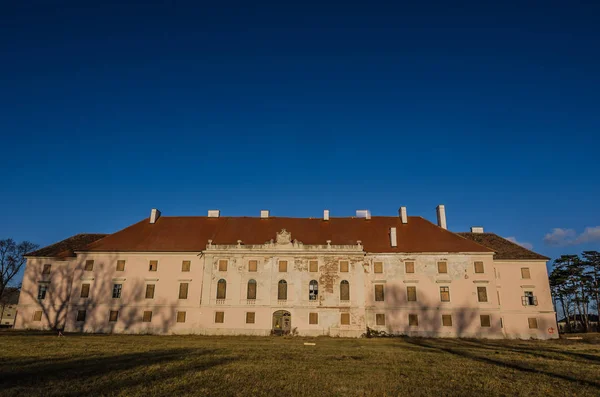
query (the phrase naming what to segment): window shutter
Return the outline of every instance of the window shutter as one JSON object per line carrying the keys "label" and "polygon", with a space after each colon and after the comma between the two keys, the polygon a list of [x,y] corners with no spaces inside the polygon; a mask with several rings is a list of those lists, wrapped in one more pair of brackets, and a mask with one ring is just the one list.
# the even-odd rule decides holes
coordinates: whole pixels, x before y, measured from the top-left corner
{"label": "window shutter", "polygon": [[228,261],[226,260],[219,260],[218,265],[218,270],[223,272],[227,271]]}
{"label": "window shutter", "polygon": [[416,314],[409,314],[409,326],[418,326],[418,315]]}
{"label": "window shutter", "polygon": [[414,267],[414,262],[410,261],[412,262],[405,262],[405,271],[408,275],[408,273],[413,273],[415,272]]}
{"label": "window shutter", "polygon": [[221,312],[215,312],[215,323],[224,323],[224,312],[220,311]]}
{"label": "window shutter", "polygon": [[251,279],[248,283],[247,288],[247,299],[252,300],[256,299],[256,289],[257,285],[256,281],[252,280]]}
{"label": "window shutter", "polygon": [[348,313],[341,313],[341,325],[350,325],[350,314]]}
{"label": "window shutter", "polygon": [[182,261],[182,272],[189,272],[191,268],[191,261]]}
{"label": "window shutter", "polygon": [[257,260],[250,260],[248,264],[248,271],[251,272],[256,272],[257,270]]}
{"label": "window shutter", "polygon": [[187,299],[188,295],[188,290],[189,284],[187,283],[180,283],[179,294],[179,299]]}
{"label": "window shutter", "polygon": [[287,261],[279,261],[279,272],[287,272]]}
{"label": "window shutter", "polygon": [[250,324],[254,324],[255,322],[255,312],[247,312],[246,315],[246,323]]}
{"label": "window shutter", "polygon": [[537,318],[528,318],[529,328],[532,329],[537,329],[538,327],[538,325]]}
{"label": "window shutter", "polygon": [[350,296],[349,285],[348,281],[344,280],[343,280],[340,285],[340,300],[343,301],[349,301]]}
{"label": "window shutter", "polygon": [[318,261],[310,261],[309,264],[309,271],[312,272],[317,272],[318,270]]}
{"label": "window shutter", "polygon": [[152,260],[150,261],[149,262],[149,271],[157,271],[158,263],[158,261],[156,260]]}
{"label": "window shutter", "polygon": [[407,289],[407,301],[417,301],[416,287],[414,286],[408,286]]}
{"label": "window shutter", "polygon": [[318,324],[318,313],[309,313],[309,324]]}
{"label": "window shutter", "polygon": [[146,287],[146,291],[145,298],[148,299],[152,299],[154,298],[155,286],[154,284],[147,284]]}
{"label": "window shutter", "polygon": [[375,286],[375,301],[384,301],[384,286],[380,284],[376,285]]}
{"label": "window shutter", "polygon": [[449,302],[450,300],[450,298],[449,287],[440,287],[440,297],[442,302]]}
{"label": "window shutter", "polygon": [[528,268],[521,268],[521,277],[524,279],[530,279],[530,269]]}
{"label": "window shutter", "polygon": [[216,299],[226,299],[226,281],[223,279],[222,279],[218,281],[217,286],[217,294]]}
{"label": "window shutter", "polygon": [[383,273],[383,263],[381,262],[375,262],[374,265],[374,273]]}
{"label": "window shutter", "polygon": [[124,271],[125,269],[125,260],[118,260],[117,262],[116,271]]}
{"label": "window shutter", "polygon": [[490,315],[480,315],[481,328],[482,327],[489,327],[491,326],[491,322]]}
{"label": "window shutter", "polygon": [[186,319],[186,312],[184,311],[178,311],[177,314],[177,322],[180,323],[185,323]]}
{"label": "window shutter", "polygon": [[349,262],[347,261],[340,261],[340,272],[349,272]]}
{"label": "window shutter", "polygon": [[447,315],[442,315],[442,325],[445,326],[452,326],[452,317],[453,316],[445,314]]}
{"label": "window shutter", "polygon": [[91,284],[82,284],[80,297],[83,298],[87,298],[89,297],[90,285]]}
{"label": "window shutter", "polygon": [[143,317],[142,321],[145,322],[151,322],[152,318],[152,311],[144,311],[143,313]]}
{"label": "window shutter", "polygon": [[486,287],[477,287],[478,299],[479,302],[488,302],[487,294],[487,290]]}
{"label": "window shutter", "polygon": [[376,325],[385,325],[385,314],[376,314]]}
{"label": "window shutter", "polygon": [[484,273],[484,265],[482,261],[477,261],[475,262],[474,263],[474,267],[475,273]]}
{"label": "window shutter", "polygon": [[447,262],[443,261],[439,262],[438,263],[438,273],[442,274],[446,274],[447,272]]}

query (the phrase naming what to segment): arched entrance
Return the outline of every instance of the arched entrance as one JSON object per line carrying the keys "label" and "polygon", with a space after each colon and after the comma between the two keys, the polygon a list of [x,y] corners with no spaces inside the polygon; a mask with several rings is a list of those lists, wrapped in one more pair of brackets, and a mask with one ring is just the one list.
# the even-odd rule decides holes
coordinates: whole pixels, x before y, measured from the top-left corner
{"label": "arched entrance", "polygon": [[280,310],[273,313],[273,322],[272,326],[273,326],[272,330],[273,334],[278,335],[285,335],[290,333],[291,329],[291,316],[290,312],[284,310]]}

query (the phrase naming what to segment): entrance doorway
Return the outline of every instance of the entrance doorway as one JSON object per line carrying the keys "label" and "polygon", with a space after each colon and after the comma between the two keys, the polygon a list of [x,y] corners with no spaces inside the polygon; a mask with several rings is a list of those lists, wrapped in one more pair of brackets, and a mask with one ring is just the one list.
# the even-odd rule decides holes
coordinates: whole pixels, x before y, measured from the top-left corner
{"label": "entrance doorway", "polygon": [[290,333],[291,329],[291,316],[290,312],[284,310],[280,310],[273,313],[273,324],[272,333],[276,335],[286,335]]}

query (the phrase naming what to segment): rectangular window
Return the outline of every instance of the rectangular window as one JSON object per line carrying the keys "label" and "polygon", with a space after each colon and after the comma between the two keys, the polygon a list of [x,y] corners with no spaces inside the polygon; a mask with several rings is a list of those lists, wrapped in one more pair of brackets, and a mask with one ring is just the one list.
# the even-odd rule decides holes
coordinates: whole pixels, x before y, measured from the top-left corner
{"label": "rectangular window", "polygon": [[376,314],[376,325],[381,325],[381,326],[386,324],[385,318],[385,314]]}
{"label": "rectangular window", "polygon": [[440,261],[442,262],[438,262],[438,273],[441,274],[447,274],[447,262],[445,261]]}
{"label": "rectangular window", "polygon": [[440,287],[440,297],[442,302],[450,302],[450,298],[449,287],[445,286],[447,287]]}
{"label": "rectangular window", "polygon": [[83,298],[87,298],[89,297],[90,285],[91,284],[82,284],[81,289],[80,297]]}
{"label": "rectangular window", "polygon": [[341,325],[350,325],[350,314],[348,313],[341,313],[340,322],[341,320]]}
{"label": "rectangular window", "polygon": [[116,271],[124,271],[125,269],[125,260],[118,260],[117,263],[116,267]]}
{"label": "rectangular window", "polygon": [[374,273],[383,273],[383,262],[374,262]]}
{"label": "rectangular window", "polygon": [[488,302],[487,293],[487,288],[485,287],[477,287],[477,291],[478,299],[479,302]]}
{"label": "rectangular window", "polygon": [[452,316],[450,315],[442,315],[442,325],[445,326],[452,326]]}
{"label": "rectangular window", "polygon": [[318,324],[318,313],[309,313],[309,324]]}
{"label": "rectangular window", "polygon": [[122,284],[114,284],[113,286],[113,290],[112,297],[115,299],[121,298],[122,288]]}
{"label": "rectangular window", "polygon": [[250,260],[248,263],[248,271],[251,272],[257,272],[257,260]]}
{"label": "rectangular window", "polygon": [[414,286],[408,286],[407,289],[407,301],[417,301],[417,294],[416,287]]}
{"label": "rectangular window", "polygon": [[86,310],[78,310],[77,313],[76,321],[79,322],[84,322],[86,318]]}
{"label": "rectangular window", "polygon": [[375,301],[384,301],[385,296],[384,295],[384,285],[380,284],[376,285],[375,286]]}
{"label": "rectangular window", "polygon": [[181,271],[184,272],[190,272],[191,266],[191,261],[187,260],[183,260],[185,261],[182,261],[182,267]]}
{"label": "rectangular window", "polygon": [[94,261],[95,260],[86,260],[84,270],[87,271],[93,271]]}
{"label": "rectangular window", "polygon": [[538,325],[537,318],[528,318],[528,322],[530,330],[531,329],[537,329],[538,327]]}
{"label": "rectangular window", "polygon": [[36,311],[34,312],[33,321],[41,321],[42,317],[42,311]]}
{"label": "rectangular window", "polygon": [[186,321],[186,312],[184,311],[178,311],[177,314],[177,323],[185,323]]}
{"label": "rectangular window", "polygon": [[218,271],[226,272],[227,270],[228,264],[228,260],[219,260],[218,263]]}
{"label": "rectangular window", "polygon": [[143,314],[142,322],[151,322],[152,320],[152,311],[144,311]]}
{"label": "rectangular window", "polygon": [[179,292],[179,299],[187,299],[188,295],[188,288],[189,284],[187,283],[180,283]]}
{"label": "rectangular window", "polygon": [[250,300],[255,300],[256,298],[257,288],[257,284],[255,280],[250,280],[247,285],[247,299]]}
{"label": "rectangular window", "polygon": [[279,261],[279,272],[287,272],[287,261]]}
{"label": "rectangular window", "polygon": [[418,315],[416,314],[409,314],[409,326],[414,326],[414,327],[418,326]]}
{"label": "rectangular window", "polygon": [[415,271],[415,266],[414,262],[405,262],[405,271],[407,274],[416,272]]}
{"label": "rectangular window", "polygon": [[149,271],[157,271],[158,265],[158,261],[156,260],[152,260],[150,261],[149,262]]}
{"label": "rectangular window", "polygon": [[480,319],[481,327],[490,327],[491,325],[491,320],[490,315],[480,315]]}
{"label": "rectangular window", "polygon": [[340,261],[340,272],[348,272],[349,270],[349,262],[347,261]]}
{"label": "rectangular window", "polygon": [[535,297],[532,291],[525,291],[524,294],[523,298],[522,296],[523,305],[526,306],[530,305],[531,306],[537,306],[537,297]]}
{"label": "rectangular window", "polygon": [[44,300],[46,296],[48,288],[48,285],[46,284],[40,284],[38,288],[38,300]]}
{"label": "rectangular window", "polygon": [[340,300],[343,301],[349,301],[350,286],[349,285],[348,281],[344,280],[340,283]]}
{"label": "rectangular window", "polygon": [[309,271],[312,272],[317,272],[318,270],[318,261],[310,261],[309,264]]}
{"label": "rectangular window", "polygon": [[255,322],[255,312],[247,312],[246,315],[246,323],[249,324],[254,324]]}
{"label": "rectangular window", "polygon": [[51,270],[51,264],[44,264],[43,267],[42,273],[43,275],[47,275],[50,274]]}
{"label": "rectangular window", "polygon": [[116,322],[118,318],[118,314],[119,312],[115,310],[111,310],[109,316],[109,322]]}
{"label": "rectangular window", "polygon": [[522,279],[530,279],[530,269],[528,268],[521,268],[521,275]]}
{"label": "rectangular window", "polygon": [[145,298],[148,299],[152,299],[154,298],[155,288],[155,284],[147,284],[146,287]]}
{"label": "rectangular window", "polygon": [[224,323],[224,312],[220,311],[219,312],[215,312],[215,323]]}
{"label": "rectangular window", "polygon": [[475,273],[484,273],[484,265],[482,261],[477,261],[475,262],[474,263],[474,269]]}

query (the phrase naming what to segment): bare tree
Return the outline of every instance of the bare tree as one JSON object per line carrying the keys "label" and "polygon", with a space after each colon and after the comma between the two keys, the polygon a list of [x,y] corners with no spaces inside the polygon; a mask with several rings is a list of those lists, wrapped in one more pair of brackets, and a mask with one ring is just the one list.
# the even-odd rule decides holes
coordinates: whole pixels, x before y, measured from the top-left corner
{"label": "bare tree", "polygon": [[14,240],[9,238],[9,239],[0,240],[0,297],[3,296],[5,289],[26,262],[25,254],[38,248],[38,245],[28,241],[24,241],[20,243],[16,243]]}

